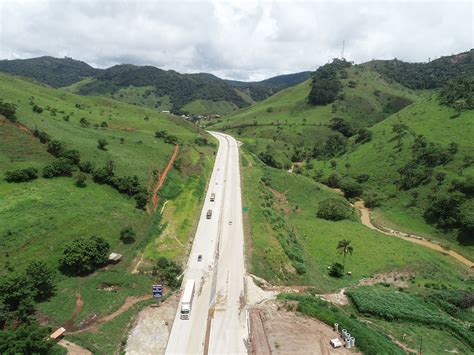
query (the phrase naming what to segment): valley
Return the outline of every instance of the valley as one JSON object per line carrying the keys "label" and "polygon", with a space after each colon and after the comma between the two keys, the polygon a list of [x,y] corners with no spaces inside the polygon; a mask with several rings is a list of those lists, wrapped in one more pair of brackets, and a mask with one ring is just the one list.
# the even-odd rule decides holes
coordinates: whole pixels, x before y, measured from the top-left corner
{"label": "valley", "polygon": [[[468,353],[473,346],[473,268],[474,250],[472,208],[474,111],[471,51],[422,63],[375,60],[357,65],[338,58],[312,72],[283,75],[256,82],[227,81],[210,74],[183,74],[150,66],[118,65],[101,70],[75,60],[44,57],[23,61],[0,61],[0,264],[1,315],[0,352],[8,335],[23,344],[22,326],[48,354],[65,353],[64,342],[97,354],[143,353],[146,346],[158,353],[235,353],[305,351],[312,346],[330,354],[329,338],[346,328],[356,338],[355,352],[364,354],[421,353]],[[193,281],[189,320],[181,315],[187,281]],[[160,307],[152,297],[151,285],[164,285]],[[52,331],[65,327],[62,342],[44,341]],[[292,336],[283,337],[286,321]]]}

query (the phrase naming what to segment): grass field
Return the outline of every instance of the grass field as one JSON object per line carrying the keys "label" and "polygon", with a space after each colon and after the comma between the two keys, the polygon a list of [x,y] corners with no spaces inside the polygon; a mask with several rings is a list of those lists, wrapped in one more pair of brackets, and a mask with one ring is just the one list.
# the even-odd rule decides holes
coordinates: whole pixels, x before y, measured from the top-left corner
{"label": "grass field", "polygon": [[[333,170],[327,161],[312,160],[313,168],[303,172],[309,176],[313,176],[318,172],[323,172],[323,178],[335,172],[353,177],[363,174],[368,174],[369,180],[363,184],[365,189],[374,191],[380,196],[381,204],[374,214],[376,220],[390,228],[421,235],[437,240],[472,259],[474,258],[474,245],[460,245],[455,233],[444,233],[427,224],[423,217],[423,213],[435,189],[442,190],[454,180],[462,180],[474,175],[474,166],[464,168],[465,158],[471,156],[474,151],[474,145],[470,137],[474,136],[474,129],[470,123],[474,117],[474,113],[470,111],[463,112],[455,118],[457,112],[452,109],[438,104],[434,94],[419,101],[371,128],[373,135],[372,141],[361,145],[355,145],[345,154],[336,159],[337,167]],[[398,171],[412,156],[411,148],[415,135],[423,135],[431,142],[435,142],[446,148],[452,142],[458,143],[458,151],[448,163],[435,168],[430,183],[421,185],[406,191],[398,189],[395,183],[399,175]],[[398,148],[398,140],[393,138],[392,125],[403,122],[408,128],[408,132],[402,139],[402,147]],[[442,173],[446,177],[440,185],[433,177],[438,173]],[[418,197],[416,203],[412,203],[414,191]]]}
{"label": "grass field", "polygon": [[[145,263],[153,263],[158,257],[163,255],[182,261],[187,249],[175,246],[165,255],[158,251],[162,243],[167,243],[159,236],[165,226],[175,226],[179,239],[184,241],[192,237],[193,224],[198,212],[212,162],[212,145],[200,146],[194,143],[197,137],[209,137],[202,130],[178,117],[100,97],[84,97],[1,74],[0,79],[1,99],[17,105],[18,125],[0,118],[0,252],[1,275],[11,269],[22,271],[31,260],[43,260],[56,270],[65,244],[76,237],[100,236],[109,242],[112,251],[123,255],[122,261],[84,277],[67,277],[57,272],[57,294],[48,301],[38,305],[39,312],[50,326],[58,326],[71,319],[76,304],[76,293],[80,292],[84,305],[74,322],[76,326],[93,315],[99,317],[109,314],[119,308],[128,296],[142,296],[150,293],[150,285],[155,281],[151,276],[131,273],[133,266],[143,253]],[[135,201],[107,185],[94,184],[89,174],[86,188],[76,188],[74,176],[46,179],[41,177],[42,168],[55,158],[47,152],[47,146],[41,143],[28,131],[37,128],[65,144],[66,149],[78,149],[82,161],[92,161],[98,168],[111,159],[116,164],[116,176],[137,175],[141,184],[146,187],[153,169],[162,172],[172,154],[175,145],[154,137],[154,131],[163,130],[177,137],[180,147],[178,157],[160,192],[160,207],[168,200],[164,217],[156,213],[151,216],[135,207]],[[100,349],[106,353],[119,344],[123,337],[124,319],[130,319],[138,308],[136,307],[109,324],[105,323],[98,332],[84,333],[79,336],[83,344]],[[27,167],[37,168],[41,175],[38,179],[25,183],[7,183],[3,178],[6,171]],[[135,243],[125,244],[118,239],[123,227],[133,227],[136,232]],[[106,139],[109,144],[106,151],[97,149],[98,139]],[[30,101],[43,108],[43,113],[34,113]],[[88,122],[86,128],[79,123],[83,116]],[[112,285],[116,292],[103,290]],[[182,208],[186,208],[186,212],[174,213]]]}
{"label": "grass field", "polygon": [[[243,165],[244,189],[244,202],[249,208],[249,221],[252,238],[249,248],[251,269],[253,273],[277,283],[313,285],[320,292],[332,291],[344,286],[357,283],[359,279],[392,270],[403,270],[414,274],[418,282],[429,280],[455,285],[462,284],[464,267],[442,254],[399,239],[386,236],[361,225],[357,218],[335,222],[315,218],[319,202],[329,197],[343,198],[327,188],[306,177],[268,168],[267,173],[270,177],[272,194],[275,196],[274,211],[280,211],[287,226],[296,233],[299,244],[303,247],[304,262],[307,272],[301,276],[291,271],[291,265],[277,238],[277,233],[265,217],[262,206],[267,202],[262,197],[265,192],[260,189],[256,183],[263,175],[263,164],[244,151]],[[353,274],[340,279],[328,277],[327,268],[334,262],[342,262],[342,257],[337,253],[336,246],[340,239],[349,239],[354,247],[354,254],[347,257],[346,268]]]}

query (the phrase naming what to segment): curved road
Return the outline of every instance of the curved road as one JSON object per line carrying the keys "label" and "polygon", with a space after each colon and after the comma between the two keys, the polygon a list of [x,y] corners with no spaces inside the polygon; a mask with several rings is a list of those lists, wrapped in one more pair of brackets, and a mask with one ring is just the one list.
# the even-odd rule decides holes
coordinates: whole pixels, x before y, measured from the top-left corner
{"label": "curved road", "polygon": [[[239,156],[237,141],[231,136],[215,132],[210,132],[220,143],[204,204],[185,272],[182,285],[185,285],[187,280],[195,280],[196,284],[190,319],[181,321],[179,306],[177,311],[165,354],[241,354],[248,353],[245,344],[248,336],[244,281],[245,274],[244,257],[244,237],[242,215]],[[212,218],[207,220],[206,215],[208,209],[212,209]],[[210,201],[211,193],[215,193],[215,202]],[[202,255],[202,261],[198,261],[198,255]]]}

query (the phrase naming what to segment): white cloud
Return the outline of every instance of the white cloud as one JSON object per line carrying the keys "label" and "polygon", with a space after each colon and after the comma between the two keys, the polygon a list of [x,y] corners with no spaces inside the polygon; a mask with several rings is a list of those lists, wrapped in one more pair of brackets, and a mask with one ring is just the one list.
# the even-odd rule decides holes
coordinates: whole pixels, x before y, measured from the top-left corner
{"label": "white cloud", "polygon": [[361,62],[376,58],[397,58],[409,61],[423,61],[473,48],[473,3],[469,1],[241,1],[208,0],[204,1],[108,0],[2,0],[0,4],[0,59],[25,58],[44,55],[73,57],[99,67],[122,63],[149,64],[182,72],[210,72],[222,77],[253,80],[262,79],[273,75],[313,69],[333,58],[341,55],[342,40],[345,40],[345,57],[356,62]]}

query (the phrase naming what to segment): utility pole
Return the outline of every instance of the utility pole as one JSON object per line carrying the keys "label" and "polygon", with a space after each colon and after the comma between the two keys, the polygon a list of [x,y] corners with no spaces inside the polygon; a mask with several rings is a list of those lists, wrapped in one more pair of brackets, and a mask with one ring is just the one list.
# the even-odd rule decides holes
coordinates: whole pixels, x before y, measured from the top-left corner
{"label": "utility pole", "polygon": [[342,45],[341,59],[344,59],[344,54],[345,40],[343,40]]}

